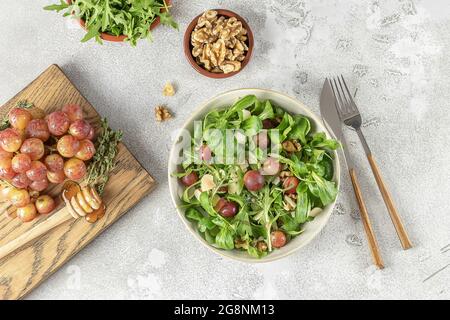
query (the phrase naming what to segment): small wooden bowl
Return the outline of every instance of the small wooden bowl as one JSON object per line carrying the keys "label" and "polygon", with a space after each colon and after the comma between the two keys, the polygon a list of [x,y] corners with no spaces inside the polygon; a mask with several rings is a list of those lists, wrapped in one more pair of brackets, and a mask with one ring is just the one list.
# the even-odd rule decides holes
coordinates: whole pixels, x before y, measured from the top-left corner
{"label": "small wooden bowl", "polygon": [[229,10],[221,9],[211,9],[218,12],[218,16],[224,16],[228,18],[233,17],[242,22],[243,27],[247,30],[247,39],[246,43],[248,47],[248,50],[244,60],[242,61],[241,65],[241,69],[237,71],[225,74],[226,73],[216,73],[208,71],[198,64],[192,54],[191,35],[199,19],[203,13],[194,18],[187,28],[184,35],[184,52],[187,59],[193,68],[201,74],[207,77],[216,79],[227,78],[235,75],[244,69],[249,62],[251,58],[253,50],[254,44],[254,39],[253,34],[248,24],[242,17],[235,13]]}
{"label": "small wooden bowl", "polygon": [[[116,36],[112,34],[103,32],[101,33],[100,34],[100,38],[103,40],[111,42],[123,42],[127,39],[127,35],[122,35]],[[157,27],[160,23],[160,19],[158,16],[150,26],[150,30],[152,30]],[[79,22],[83,29],[87,29],[85,27],[85,22],[83,19],[79,19]],[[167,7],[171,5],[171,0],[166,0]],[[72,4],[72,0],[66,0],[68,4]],[[165,12],[166,10],[167,9],[163,8],[162,7],[161,12]]]}

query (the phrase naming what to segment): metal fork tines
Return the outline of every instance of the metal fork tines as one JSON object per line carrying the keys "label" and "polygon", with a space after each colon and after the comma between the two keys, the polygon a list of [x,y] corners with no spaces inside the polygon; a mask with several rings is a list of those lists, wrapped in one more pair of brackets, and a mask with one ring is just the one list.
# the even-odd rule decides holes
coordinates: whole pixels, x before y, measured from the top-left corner
{"label": "metal fork tines", "polygon": [[395,228],[403,248],[408,249],[412,247],[411,242],[406,232],[399,214],[397,211],[391,196],[383,179],[371,151],[361,130],[362,118],[345,81],[342,75],[340,77],[334,78],[331,80],[333,90],[335,94],[337,102],[336,104],[338,113],[341,120],[345,124],[355,129],[362,144],[384,201],[386,205]]}

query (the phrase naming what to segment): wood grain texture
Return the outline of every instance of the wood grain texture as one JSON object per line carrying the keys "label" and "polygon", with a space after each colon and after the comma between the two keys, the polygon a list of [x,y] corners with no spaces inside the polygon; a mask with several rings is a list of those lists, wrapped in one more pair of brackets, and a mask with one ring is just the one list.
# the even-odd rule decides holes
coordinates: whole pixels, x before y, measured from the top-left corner
{"label": "wood grain texture", "polygon": [[[95,224],[89,224],[84,219],[70,220],[52,230],[38,239],[29,243],[8,256],[0,260],[0,299],[16,299],[24,296],[59,268],[104,230],[118,219],[152,190],[155,185],[155,181],[126,148],[122,143],[118,145],[117,165],[111,174],[110,179],[104,191],[103,199],[107,207],[106,215]],[[3,117],[19,100],[27,100],[34,103],[38,107],[48,112],[56,110],[68,103],[75,103],[82,106],[86,119],[98,130],[100,126],[100,117],[93,107],[80,93],[64,74],[58,66],[52,65],[42,74],[22,91],[0,108],[0,116]],[[0,247],[16,238],[34,226],[44,221],[47,217],[42,217],[30,223],[22,223],[18,219],[14,219],[3,213],[0,217]],[[59,196],[61,186],[52,188],[48,193],[54,196]],[[60,207],[64,206],[60,201]]]}
{"label": "wood grain texture", "polygon": [[364,228],[367,238],[374,263],[379,269],[383,269],[384,265],[376,238],[370,219],[365,203],[363,198],[358,180],[356,174],[355,169],[349,169],[350,176],[355,194],[360,210],[361,219],[363,223]]}
{"label": "wood grain texture", "polygon": [[384,181],[382,177],[379,169],[376,163],[372,154],[368,154],[367,157],[369,162],[376,181],[385,203],[398,236],[400,240],[402,246],[404,250],[406,250],[412,247],[412,244],[407,233],[400,216],[395,206],[391,196]]}

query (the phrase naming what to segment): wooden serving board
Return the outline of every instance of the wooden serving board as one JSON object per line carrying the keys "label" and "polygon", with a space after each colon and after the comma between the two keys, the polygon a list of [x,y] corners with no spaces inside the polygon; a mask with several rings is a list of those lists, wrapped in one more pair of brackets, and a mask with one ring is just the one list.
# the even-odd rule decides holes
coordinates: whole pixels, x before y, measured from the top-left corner
{"label": "wooden serving board", "polygon": [[[155,181],[133,156],[124,145],[120,143],[117,158],[117,165],[111,174],[103,195],[103,199],[107,207],[106,215],[94,224],[89,224],[83,219],[71,220],[57,227],[38,239],[29,243],[8,256],[0,260],[0,299],[17,299],[23,297],[59,268],[109,226],[117,220],[152,190],[155,185]],[[98,129],[100,125],[100,116],[92,106],[80,93],[57,65],[52,65],[34,81],[13,98],[0,108],[1,119],[18,101],[25,100],[48,112],[56,110],[69,103],[75,103],[82,106],[86,120]],[[19,236],[39,223],[45,223],[45,215],[29,223],[23,223],[3,213],[0,217],[0,247]],[[59,195],[61,186],[53,187],[48,193],[54,196]]]}

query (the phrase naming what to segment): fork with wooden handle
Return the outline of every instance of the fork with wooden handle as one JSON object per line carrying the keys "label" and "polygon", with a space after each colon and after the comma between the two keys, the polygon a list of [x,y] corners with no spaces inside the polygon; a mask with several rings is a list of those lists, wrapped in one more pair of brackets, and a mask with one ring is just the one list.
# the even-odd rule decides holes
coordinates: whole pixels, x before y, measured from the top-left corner
{"label": "fork with wooden handle", "polygon": [[378,167],[362,132],[361,128],[362,118],[342,75],[336,79],[332,80],[337,92],[338,108],[338,112],[341,119],[346,125],[354,128],[355,129],[362,144],[370,165],[379,189],[381,193],[402,246],[404,250],[411,248],[412,244],[406,231],[399,214],[394,204],[393,200],[381,175]]}

